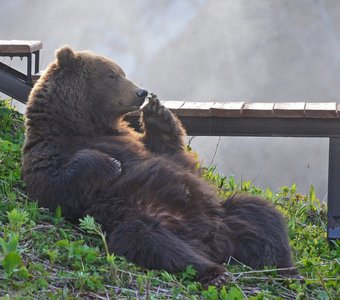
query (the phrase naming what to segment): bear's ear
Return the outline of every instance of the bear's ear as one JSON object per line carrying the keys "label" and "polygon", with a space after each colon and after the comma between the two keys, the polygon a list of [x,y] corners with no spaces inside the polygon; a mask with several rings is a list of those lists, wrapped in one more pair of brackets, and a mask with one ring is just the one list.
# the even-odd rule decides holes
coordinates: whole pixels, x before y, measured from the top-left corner
{"label": "bear's ear", "polygon": [[64,46],[63,47],[57,50],[56,52],[56,56],[58,63],[61,67],[69,67],[75,65],[78,59],[77,60],[77,55],[70,46]]}

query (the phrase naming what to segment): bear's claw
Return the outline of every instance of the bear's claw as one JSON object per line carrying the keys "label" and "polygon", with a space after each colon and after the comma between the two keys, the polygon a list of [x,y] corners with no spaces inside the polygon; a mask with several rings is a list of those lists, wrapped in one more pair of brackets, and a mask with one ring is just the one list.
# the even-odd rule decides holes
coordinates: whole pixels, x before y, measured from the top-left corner
{"label": "bear's claw", "polygon": [[229,272],[225,272],[223,273],[218,275],[212,279],[210,280],[208,280],[202,284],[203,288],[206,289],[210,286],[214,286],[218,288],[218,289],[223,287],[226,283],[230,281],[232,277],[230,273]]}
{"label": "bear's claw", "polygon": [[209,284],[218,287],[216,288],[221,288],[223,286],[229,281],[231,277],[229,273],[227,272],[226,272],[222,274],[217,276],[215,279],[211,280]]}
{"label": "bear's claw", "polygon": [[112,160],[113,164],[114,162],[117,167],[119,174],[123,171],[122,170],[121,162],[116,159],[112,157],[111,158],[111,162]]}

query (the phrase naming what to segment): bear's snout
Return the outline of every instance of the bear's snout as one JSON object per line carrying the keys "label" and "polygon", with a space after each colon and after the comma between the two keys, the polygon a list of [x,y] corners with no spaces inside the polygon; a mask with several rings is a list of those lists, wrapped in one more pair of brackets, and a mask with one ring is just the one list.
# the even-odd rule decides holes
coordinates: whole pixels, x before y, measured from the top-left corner
{"label": "bear's snout", "polygon": [[143,101],[148,94],[148,91],[143,89],[141,89],[139,88],[136,93],[139,98],[143,98]]}

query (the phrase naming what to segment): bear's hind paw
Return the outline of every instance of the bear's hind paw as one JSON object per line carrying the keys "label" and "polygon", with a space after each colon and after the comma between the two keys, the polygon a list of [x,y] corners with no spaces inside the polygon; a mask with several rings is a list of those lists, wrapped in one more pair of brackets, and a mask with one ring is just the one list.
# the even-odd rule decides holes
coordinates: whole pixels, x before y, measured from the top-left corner
{"label": "bear's hind paw", "polygon": [[232,275],[228,272],[224,272],[224,273],[217,275],[215,275],[212,279],[211,277],[208,279],[202,280],[202,285],[204,289],[206,289],[210,286],[214,286],[219,289],[223,287],[226,283],[232,280]]}

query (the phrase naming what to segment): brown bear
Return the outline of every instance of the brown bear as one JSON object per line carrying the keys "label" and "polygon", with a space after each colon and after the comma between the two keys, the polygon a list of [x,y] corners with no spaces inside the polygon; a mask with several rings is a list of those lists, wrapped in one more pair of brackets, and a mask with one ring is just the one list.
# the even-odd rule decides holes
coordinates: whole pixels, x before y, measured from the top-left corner
{"label": "brown bear", "polygon": [[[23,150],[23,174],[29,196],[37,200],[41,206],[54,210],[60,205],[65,218],[78,219],[88,214],[94,216],[108,234],[108,244],[111,251],[141,266],[151,269],[162,269],[172,272],[183,271],[190,264],[198,271],[198,280],[205,284],[221,285],[227,280],[226,269],[222,264],[232,257],[253,268],[260,268],[266,265],[274,265],[280,268],[289,268],[293,266],[285,222],[281,214],[266,201],[250,195],[236,195],[223,202],[217,195],[216,189],[200,177],[196,159],[185,149],[185,131],[179,120],[152,95],[142,110],[141,124],[143,128],[142,135],[131,129],[123,119],[126,114],[140,108],[148,93],[127,79],[123,70],[111,60],[88,51],[78,52],[66,46],[56,52],[57,60],[50,64],[31,92],[27,106],[26,138]],[[298,273],[293,269],[288,275],[293,276]]]}

